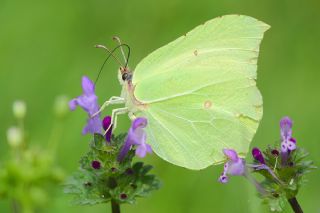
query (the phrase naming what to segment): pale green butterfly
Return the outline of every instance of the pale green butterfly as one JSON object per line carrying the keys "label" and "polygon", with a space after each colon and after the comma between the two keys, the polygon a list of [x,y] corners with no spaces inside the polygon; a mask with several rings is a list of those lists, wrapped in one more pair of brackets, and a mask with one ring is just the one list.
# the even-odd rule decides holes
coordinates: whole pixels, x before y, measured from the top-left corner
{"label": "pale green butterfly", "polygon": [[225,15],[211,20],[195,28],[185,35],[151,53],[138,64],[134,72],[126,67],[121,67],[118,73],[120,83],[122,87],[121,97],[112,97],[104,103],[99,111],[111,104],[125,104],[124,108],[115,109],[112,113],[112,122],[115,129],[117,115],[127,113],[131,119],[142,116],[148,118],[147,135],[147,140],[155,153],[168,162],[185,168],[199,170],[214,164],[222,163],[225,159],[222,152],[223,148],[235,149],[243,158],[248,151],[250,143],[257,129],[262,116],[262,97],[256,85],[257,60],[259,51],[259,46],[265,32],[270,26],[251,17],[240,15]]}

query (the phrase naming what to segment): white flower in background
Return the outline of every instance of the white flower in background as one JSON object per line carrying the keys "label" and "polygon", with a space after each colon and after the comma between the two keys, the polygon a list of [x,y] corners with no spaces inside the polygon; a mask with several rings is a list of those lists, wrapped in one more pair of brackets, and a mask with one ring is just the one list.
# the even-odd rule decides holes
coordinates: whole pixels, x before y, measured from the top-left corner
{"label": "white flower in background", "polygon": [[13,112],[14,116],[18,119],[23,119],[25,117],[26,111],[26,105],[24,101],[18,100],[14,102],[13,105]]}
{"label": "white flower in background", "polygon": [[15,148],[16,147],[20,146],[23,140],[23,135],[21,129],[17,128],[19,127],[12,126],[14,127],[10,127],[7,131],[7,138],[9,145]]}

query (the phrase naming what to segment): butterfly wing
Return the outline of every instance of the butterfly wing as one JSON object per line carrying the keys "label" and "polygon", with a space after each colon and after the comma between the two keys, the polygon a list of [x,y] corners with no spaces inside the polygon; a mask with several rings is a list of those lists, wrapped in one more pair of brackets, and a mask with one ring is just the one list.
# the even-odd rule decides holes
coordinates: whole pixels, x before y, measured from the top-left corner
{"label": "butterfly wing", "polygon": [[269,26],[253,18],[240,15],[227,15],[209,21],[197,27],[185,35],[148,55],[136,68],[132,82],[135,87],[134,94],[137,100],[146,104],[145,110],[138,112],[138,116],[146,116],[150,122],[147,128],[149,142],[157,154],[164,159],[174,164],[191,169],[201,169],[213,164],[221,163],[224,159],[222,148],[234,148],[242,157],[247,153],[250,143],[255,133],[262,116],[262,98],[256,86],[256,75],[259,46],[265,32]]}

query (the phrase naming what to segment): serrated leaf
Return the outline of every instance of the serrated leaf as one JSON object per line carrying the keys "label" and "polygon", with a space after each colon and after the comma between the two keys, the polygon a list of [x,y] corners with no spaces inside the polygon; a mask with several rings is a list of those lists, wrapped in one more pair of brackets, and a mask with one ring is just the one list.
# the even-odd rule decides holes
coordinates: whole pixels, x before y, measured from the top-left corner
{"label": "serrated leaf", "polygon": [[150,165],[147,165],[143,166],[143,167],[140,173],[143,175],[147,174],[147,173],[154,167]]}
{"label": "serrated leaf", "polygon": [[140,173],[140,169],[141,170],[143,166],[143,162],[136,162],[132,167],[135,172],[136,173]]}

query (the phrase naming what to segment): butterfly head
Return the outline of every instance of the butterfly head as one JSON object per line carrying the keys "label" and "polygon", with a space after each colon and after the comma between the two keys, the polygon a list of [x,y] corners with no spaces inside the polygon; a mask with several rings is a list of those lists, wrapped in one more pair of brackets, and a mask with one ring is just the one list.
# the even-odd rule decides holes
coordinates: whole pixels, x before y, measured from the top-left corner
{"label": "butterfly head", "polygon": [[118,72],[118,78],[121,85],[122,85],[126,82],[127,82],[131,81],[132,77],[132,71],[127,67],[120,67],[119,71]]}

